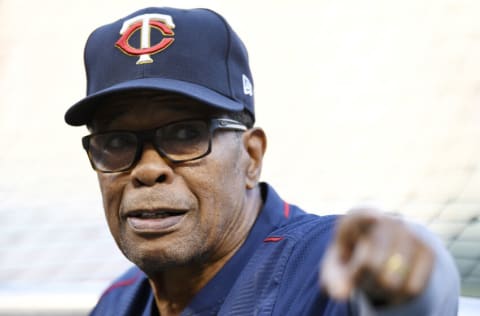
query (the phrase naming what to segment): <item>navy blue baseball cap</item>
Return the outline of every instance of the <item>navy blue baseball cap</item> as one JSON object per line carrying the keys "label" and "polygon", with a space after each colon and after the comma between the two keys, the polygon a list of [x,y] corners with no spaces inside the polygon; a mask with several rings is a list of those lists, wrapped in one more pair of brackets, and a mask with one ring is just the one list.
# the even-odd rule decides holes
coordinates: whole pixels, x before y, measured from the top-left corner
{"label": "navy blue baseball cap", "polygon": [[69,108],[65,115],[65,120],[69,125],[79,126],[89,123],[96,110],[102,105],[102,97],[127,91],[138,90],[151,90],[181,94],[198,100],[208,106],[230,111],[247,111],[254,117],[253,81],[249,66],[247,50],[242,42],[222,16],[208,9],[178,9],[166,8],[145,8],[110,24],[98,28],[89,37],[86,44],[84,55],[87,79],[87,96]]}

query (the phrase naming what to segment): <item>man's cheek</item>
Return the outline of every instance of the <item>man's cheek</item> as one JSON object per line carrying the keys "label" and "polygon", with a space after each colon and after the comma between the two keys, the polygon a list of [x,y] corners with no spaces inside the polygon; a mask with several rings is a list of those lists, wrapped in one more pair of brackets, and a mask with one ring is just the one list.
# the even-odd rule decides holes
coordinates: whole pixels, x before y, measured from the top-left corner
{"label": "man's cheek", "polygon": [[103,174],[99,173],[98,175],[98,179],[102,196],[105,198],[105,197],[117,195],[122,188],[126,186],[126,181],[125,177],[120,177],[119,175],[111,174]]}

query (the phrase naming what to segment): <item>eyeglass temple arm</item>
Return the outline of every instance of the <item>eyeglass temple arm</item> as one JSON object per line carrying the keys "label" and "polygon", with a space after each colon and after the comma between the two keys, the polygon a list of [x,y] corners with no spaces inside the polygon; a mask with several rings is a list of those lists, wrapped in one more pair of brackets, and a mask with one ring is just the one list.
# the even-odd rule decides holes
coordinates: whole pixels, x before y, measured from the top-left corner
{"label": "eyeglass temple arm", "polygon": [[247,127],[243,124],[237,121],[230,119],[225,118],[221,118],[216,120],[218,127],[223,128],[228,128],[240,130],[245,131],[247,130]]}

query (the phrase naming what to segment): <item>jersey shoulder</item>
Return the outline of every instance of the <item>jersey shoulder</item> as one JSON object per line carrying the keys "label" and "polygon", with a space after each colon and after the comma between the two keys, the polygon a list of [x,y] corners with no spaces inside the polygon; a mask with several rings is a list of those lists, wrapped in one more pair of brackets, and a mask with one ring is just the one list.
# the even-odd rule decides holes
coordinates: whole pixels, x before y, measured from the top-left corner
{"label": "jersey shoulder", "polygon": [[334,230],[335,225],[341,215],[328,215],[322,216],[305,212],[293,204],[289,206],[290,212],[290,218],[280,227],[274,230],[272,234],[284,235],[293,241],[304,241],[308,237],[316,238],[320,237],[329,239]]}
{"label": "jersey shoulder", "polygon": [[148,306],[148,301],[152,294],[150,286],[145,275],[138,267],[134,266],[128,270],[113,282],[102,294],[96,306],[90,315],[117,315],[115,316],[141,314],[144,309]]}

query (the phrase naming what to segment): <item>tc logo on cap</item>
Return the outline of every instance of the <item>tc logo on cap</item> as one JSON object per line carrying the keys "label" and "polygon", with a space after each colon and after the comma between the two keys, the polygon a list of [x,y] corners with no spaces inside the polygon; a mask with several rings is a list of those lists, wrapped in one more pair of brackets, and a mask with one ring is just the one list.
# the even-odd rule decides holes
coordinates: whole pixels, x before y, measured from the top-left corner
{"label": "tc logo on cap", "polygon": [[[173,29],[175,25],[171,16],[162,14],[143,14],[124,21],[123,25],[120,31],[121,37],[115,44],[119,49],[128,55],[139,56],[137,64],[153,63],[153,59],[149,55],[162,51],[172,44],[174,40],[174,34]],[[151,31],[152,27],[157,29],[162,33],[163,37],[159,42],[152,46],[150,42],[151,38]],[[140,48],[132,47],[129,41],[130,37],[140,28]]]}

